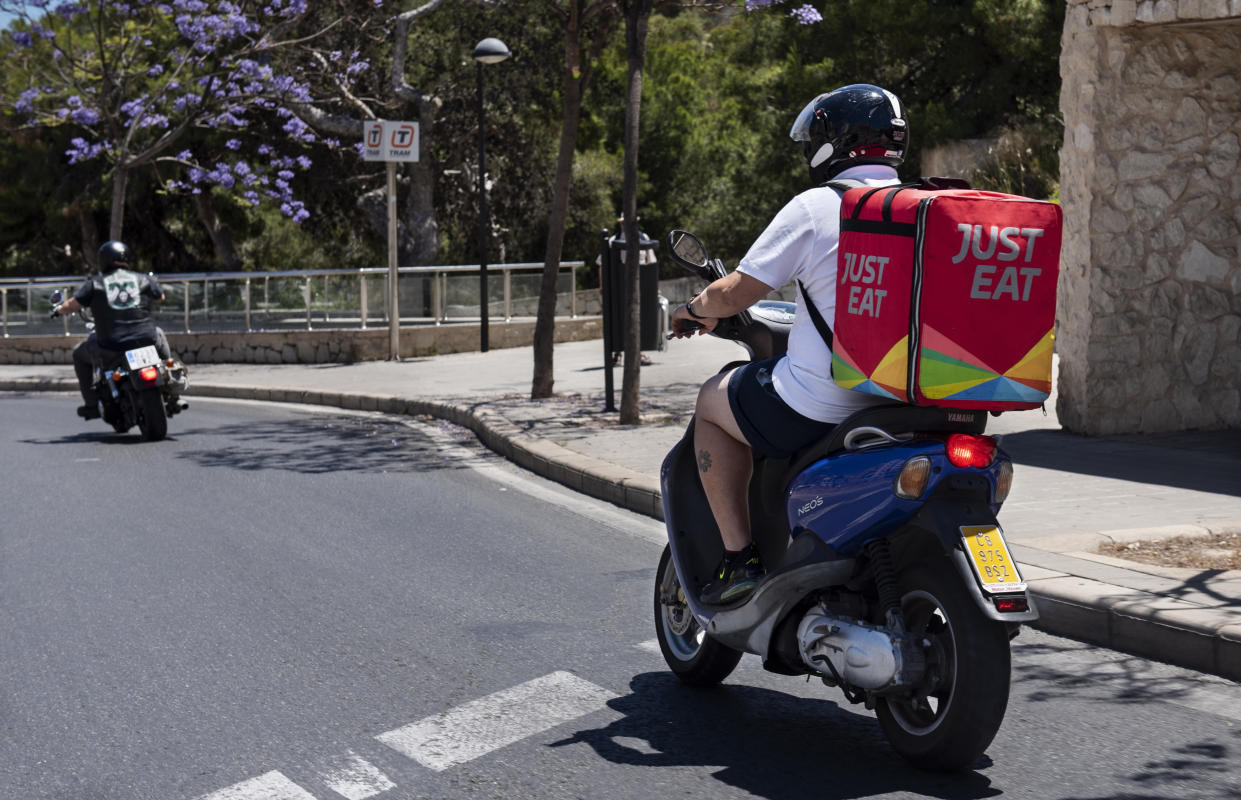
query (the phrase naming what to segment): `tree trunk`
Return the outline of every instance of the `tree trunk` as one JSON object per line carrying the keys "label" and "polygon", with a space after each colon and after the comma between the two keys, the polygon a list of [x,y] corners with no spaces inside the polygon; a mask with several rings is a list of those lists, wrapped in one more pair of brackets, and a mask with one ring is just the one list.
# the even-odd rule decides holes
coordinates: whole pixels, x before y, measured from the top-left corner
{"label": "tree trunk", "polygon": [[82,259],[91,272],[98,270],[98,250],[100,246],[98,229],[89,207],[89,203],[85,199],[80,197],[74,204],[74,212],[78,218],[82,239]]}
{"label": "tree trunk", "polygon": [[402,265],[435,265],[438,260],[438,227],[434,205],[434,194],[435,166],[430,156],[429,140],[432,134],[436,105],[431,99],[424,99],[417,104],[420,133],[420,160],[408,164],[411,183],[406,199],[406,231],[399,237]]}
{"label": "tree trunk", "polygon": [[620,420],[621,424],[638,424],[640,420],[640,313],[639,296],[640,254],[637,215],[638,149],[641,95],[647,28],[653,0],[629,0],[622,5],[625,14],[628,75],[624,144],[623,203],[624,230],[627,246],[625,265],[625,290],[629,322],[626,333]]}
{"label": "tree trunk", "polygon": [[558,276],[568,212],[574,155],[581,110],[580,53],[581,22],[578,4],[571,0],[568,20],[565,31],[565,59],[562,77],[563,93],[562,123],[544,263],[539,292],[539,300],[533,341],[534,363],[531,399],[551,397],[553,393],[554,334]]}
{"label": "tree trunk", "polygon": [[230,235],[220,222],[212,206],[208,192],[204,191],[193,196],[193,201],[198,215],[212,242],[216,262],[218,267],[228,270],[235,270],[240,268],[241,262]]}
{"label": "tree trunk", "polygon": [[109,229],[109,240],[121,240],[122,236],[128,175],[129,167],[121,163],[117,163],[113,178],[113,188],[111,206],[111,215]]}

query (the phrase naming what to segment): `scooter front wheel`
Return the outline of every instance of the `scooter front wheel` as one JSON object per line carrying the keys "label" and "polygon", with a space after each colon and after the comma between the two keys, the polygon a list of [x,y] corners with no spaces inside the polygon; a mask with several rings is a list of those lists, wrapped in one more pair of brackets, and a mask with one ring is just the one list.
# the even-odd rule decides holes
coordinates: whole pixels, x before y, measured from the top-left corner
{"label": "scooter front wheel", "polygon": [[720,683],[734,670],[743,654],[708,637],[689,608],[672,559],[670,546],[666,546],[659,562],[654,595],[654,613],[659,646],[670,669],[685,683],[696,686],[708,686]]}

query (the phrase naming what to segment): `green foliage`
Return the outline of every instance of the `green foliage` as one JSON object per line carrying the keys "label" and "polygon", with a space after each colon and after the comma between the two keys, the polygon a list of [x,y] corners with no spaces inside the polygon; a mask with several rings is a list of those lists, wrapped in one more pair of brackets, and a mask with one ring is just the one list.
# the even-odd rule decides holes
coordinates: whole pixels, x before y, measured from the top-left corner
{"label": "green foliage", "polygon": [[977,188],[1043,199],[1058,199],[1058,150],[1063,137],[1061,125],[1030,123],[1020,127],[1006,131],[999,138],[981,167],[969,176],[971,184]]}
{"label": "green foliage", "polygon": [[[822,22],[805,27],[780,12],[668,10],[652,17],[645,65],[640,151],[639,212],[645,232],[658,238],[674,227],[694,230],[718,256],[735,262],[781,206],[809,184],[800,148],[786,138],[792,118],[815,95],[846,83],[873,82],[897,92],[908,109],[913,144],[902,175],[918,176],[922,150],[951,139],[1002,135],[997,159],[973,178],[978,185],[1039,196],[1055,195],[1058,166],[1058,55],[1065,4],[1056,0],[818,0]],[[468,57],[476,41],[493,35],[508,43],[513,59],[483,68],[489,198],[494,224],[491,259],[542,261],[561,120],[562,30],[545,0],[505,0],[502,8],[469,3],[445,4],[410,28],[407,79],[413,87],[441,100],[430,137],[442,263],[470,263],[477,259],[478,66]],[[233,238],[246,268],[383,265],[387,245],[356,208],[359,196],[384,184],[384,166],[360,161],[349,141],[307,145],[314,167],[293,177],[294,190],[312,213],[299,229],[276,214],[212,194],[212,207]],[[0,108],[0,270],[13,274],[78,272],[82,264],[63,255],[65,243],[81,248],[80,204],[106,230],[107,188],[61,156],[69,144],[55,130],[34,136],[19,131],[11,108]],[[614,229],[620,210],[626,64],[622,28],[615,28],[584,101],[563,257],[594,262],[601,229]],[[155,170],[132,178],[126,234],[161,272],[214,269],[212,246],[189,198],[160,192],[161,175]],[[372,65],[352,90],[389,119],[409,118],[410,108],[390,92],[391,36],[354,20],[372,20],[369,1],[314,3],[308,30],[342,18],[317,46],[321,53],[358,48]],[[256,114],[239,155],[252,154],[284,121]],[[220,150],[219,132],[201,129],[186,133],[186,147]],[[30,76],[6,59],[4,97],[29,84]],[[356,114],[339,95],[324,91],[326,109]],[[0,59],[12,50],[8,37],[0,37]]]}

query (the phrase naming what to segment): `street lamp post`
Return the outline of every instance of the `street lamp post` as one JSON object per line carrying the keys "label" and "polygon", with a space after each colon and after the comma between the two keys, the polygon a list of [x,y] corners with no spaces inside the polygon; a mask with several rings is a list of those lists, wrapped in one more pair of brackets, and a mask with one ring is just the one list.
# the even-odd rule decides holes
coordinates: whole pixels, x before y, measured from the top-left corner
{"label": "street lamp post", "polygon": [[477,63],[477,83],[479,154],[478,182],[479,204],[479,233],[478,242],[480,269],[480,322],[481,352],[487,352],[489,347],[488,281],[487,244],[489,221],[485,180],[485,146],[483,92],[483,65],[497,63],[510,57],[511,53],[502,41],[489,37],[479,42],[474,49],[473,56]]}

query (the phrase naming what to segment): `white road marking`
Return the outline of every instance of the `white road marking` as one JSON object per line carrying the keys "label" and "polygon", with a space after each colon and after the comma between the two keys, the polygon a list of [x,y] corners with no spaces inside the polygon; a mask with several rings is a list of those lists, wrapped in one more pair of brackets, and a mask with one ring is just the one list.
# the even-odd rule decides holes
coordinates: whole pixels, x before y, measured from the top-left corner
{"label": "white road marking", "polygon": [[352,751],[348,751],[346,755],[338,759],[322,777],[325,784],[333,791],[350,800],[365,800],[397,786],[375,766]]}
{"label": "white road marking", "polygon": [[545,483],[509,468],[483,463],[474,452],[457,444],[450,435],[424,423],[402,419],[403,424],[415,428],[436,442],[443,452],[467,463],[473,470],[486,477],[514,488],[530,496],[550,503],[583,516],[596,524],[601,524],[662,547],[668,542],[665,526],[658,520],[615,507],[606,501],[587,497],[565,487],[549,482]]}
{"label": "white road marking", "polygon": [[639,643],[634,646],[638,649],[642,650],[662,656],[662,651],[657,639],[652,639]]}
{"label": "white road marking", "polygon": [[244,781],[207,795],[202,796],[197,800],[317,800],[313,796],[278,771],[272,771],[258,777]]}
{"label": "white road marking", "polygon": [[437,715],[376,736],[379,741],[433,770],[440,771],[469,761],[603,707],[607,700],[617,697],[614,693],[567,672],[558,671],[460,706]]}

